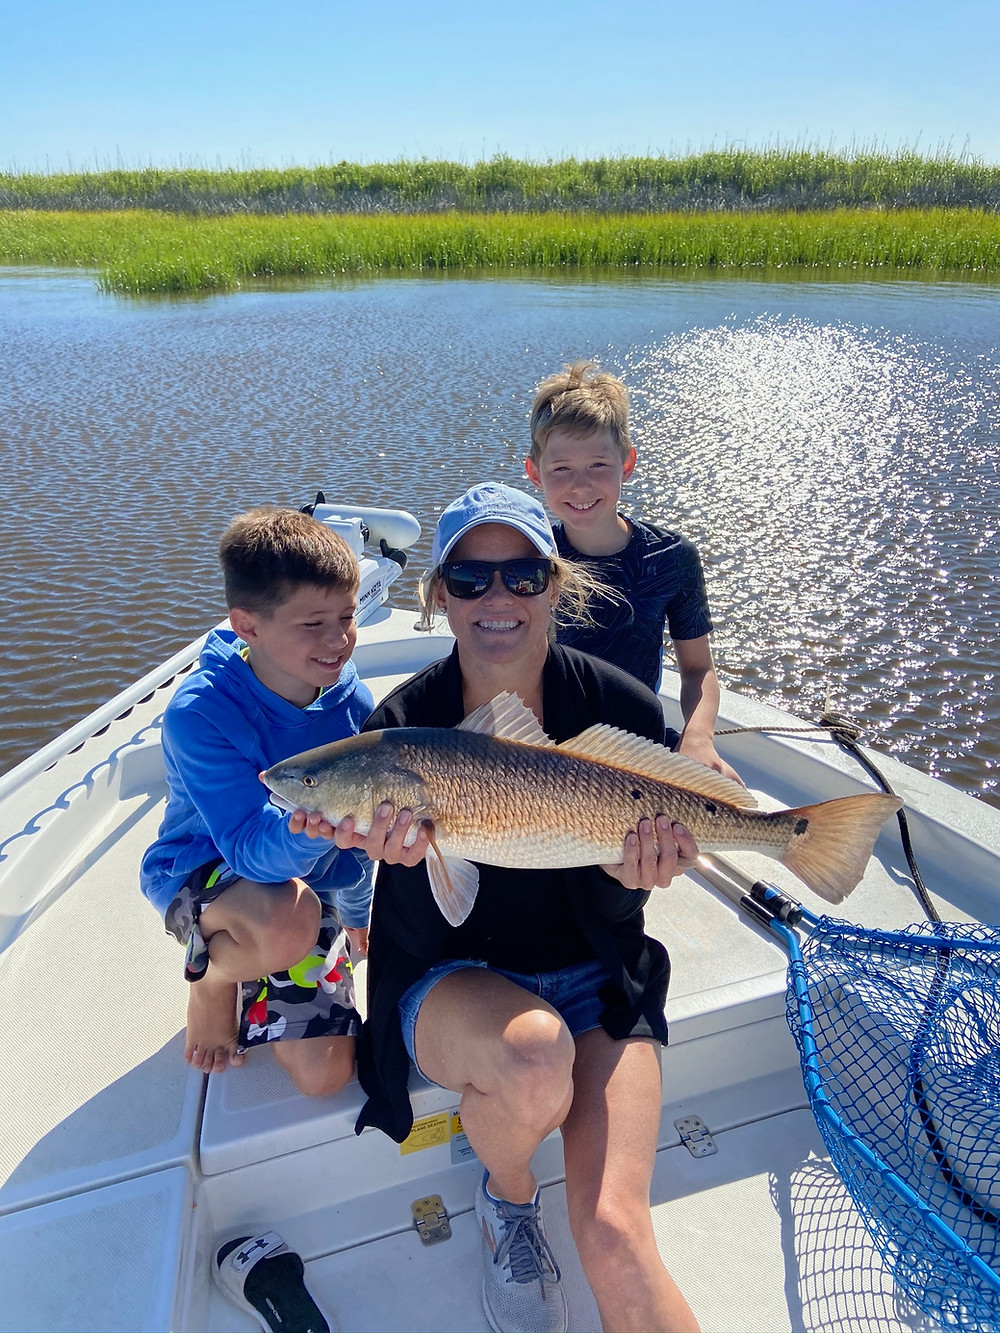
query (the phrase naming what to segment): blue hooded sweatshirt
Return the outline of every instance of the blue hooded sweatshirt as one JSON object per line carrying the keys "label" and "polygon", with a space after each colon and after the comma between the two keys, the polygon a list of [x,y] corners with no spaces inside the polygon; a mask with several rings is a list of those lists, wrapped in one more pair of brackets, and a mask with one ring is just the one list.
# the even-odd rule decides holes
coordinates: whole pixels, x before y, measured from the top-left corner
{"label": "blue hooded sweatshirt", "polygon": [[358,928],[368,924],[372,886],[372,865],[364,854],[339,850],[328,842],[290,833],[288,816],[269,802],[268,792],[258,774],[283,758],[357,733],[374,706],[372,696],[349,660],[336,683],[305,709],[295,706],[262,684],[241,655],[242,641],[229,628],[210,632],[197,668],[169,701],[162,720],[162,744],[169,790],[165,815],[158,836],[143,858],[139,880],[145,897],[164,915],[189,873],[209,861],[222,860],[240,876],[258,883],[281,883],[301,876],[318,895],[337,906],[343,925]]}

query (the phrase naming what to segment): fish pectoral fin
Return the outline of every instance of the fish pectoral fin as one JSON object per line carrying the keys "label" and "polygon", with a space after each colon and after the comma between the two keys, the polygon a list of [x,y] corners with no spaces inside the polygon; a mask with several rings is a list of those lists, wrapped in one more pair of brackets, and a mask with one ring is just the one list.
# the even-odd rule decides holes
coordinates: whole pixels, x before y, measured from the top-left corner
{"label": "fish pectoral fin", "polygon": [[452,927],[460,926],[468,916],[476,900],[479,884],[479,869],[466,859],[443,857],[432,840],[432,853],[428,855],[425,862],[433,897],[442,914]]}
{"label": "fish pectoral fin", "polygon": [[517,694],[504,691],[471,712],[459,723],[456,729],[490,735],[504,739],[539,746],[552,747],[556,744],[545,732],[532,711],[528,708]]}
{"label": "fish pectoral fin", "polygon": [[603,762],[739,808],[749,809],[758,806],[755,797],[739,783],[694,760],[668,750],[661,744],[608,725],[597,724],[556,747],[576,757]]}

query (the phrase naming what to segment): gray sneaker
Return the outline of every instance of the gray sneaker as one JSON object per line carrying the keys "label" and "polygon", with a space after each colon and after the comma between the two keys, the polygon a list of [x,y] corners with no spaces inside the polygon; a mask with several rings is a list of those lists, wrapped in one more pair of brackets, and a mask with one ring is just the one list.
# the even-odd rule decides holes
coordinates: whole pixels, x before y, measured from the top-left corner
{"label": "gray sneaker", "polygon": [[495,1200],[486,1192],[487,1171],[476,1192],[475,1208],[483,1239],[484,1272],[482,1294],[484,1309],[491,1328],[497,1333],[566,1333],[567,1316],[559,1269],[544,1234],[538,1194],[532,1203],[521,1205]]}

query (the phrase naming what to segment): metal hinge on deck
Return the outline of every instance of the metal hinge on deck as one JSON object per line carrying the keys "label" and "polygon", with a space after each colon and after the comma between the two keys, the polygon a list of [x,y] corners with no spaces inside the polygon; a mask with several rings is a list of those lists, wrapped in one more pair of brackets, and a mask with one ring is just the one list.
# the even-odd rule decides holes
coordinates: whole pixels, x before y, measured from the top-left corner
{"label": "metal hinge on deck", "polygon": [[678,1131],[682,1142],[694,1157],[701,1157],[714,1154],[718,1151],[717,1147],[708,1128],[698,1116],[687,1116],[674,1121],[675,1127]]}
{"label": "metal hinge on deck", "polygon": [[452,1234],[448,1217],[440,1195],[431,1195],[413,1202],[411,1209],[414,1225],[423,1244],[428,1245],[435,1244],[450,1238]]}

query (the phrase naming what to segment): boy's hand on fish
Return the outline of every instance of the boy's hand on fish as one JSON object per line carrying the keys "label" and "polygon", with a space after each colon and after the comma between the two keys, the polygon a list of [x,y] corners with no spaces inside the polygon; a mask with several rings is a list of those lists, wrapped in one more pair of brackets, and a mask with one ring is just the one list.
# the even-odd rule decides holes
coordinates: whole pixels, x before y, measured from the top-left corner
{"label": "boy's hand on fish", "polygon": [[641,819],[637,830],[629,833],[625,838],[622,863],[614,865],[605,864],[601,868],[625,887],[634,890],[650,890],[655,887],[664,887],[675,877],[693,866],[699,854],[697,845],[691,833],[680,823],[672,823],[666,816],[657,816],[655,835],[650,819]]}
{"label": "boy's hand on fish", "polygon": [[414,833],[412,811],[402,808],[394,819],[394,806],[384,801],[377,809],[370,829],[367,834],[356,833],[354,816],[345,816],[339,823],[336,830],[336,842],[339,847],[362,850],[374,861],[383,860],[390,864],[417,865],[426,857],[434,827],[426,822],[419,823]]}
{"label": "boy's hand on fish", "polygon": [[319,812],[308,812],[302,809],[298,809],[291,812],[289,816],[289,831],[295,834],[304,832],[310,838],[322,838],[328,840],[333,840],[337,828]]}
{"label": "boy's hand on fish", "polygon": [[745,787],[746,785],[738,774],[717,752],[711,740],[707,738],[697,738],[689,739],[682,736],[677,752],[700,763]]}
{"label": "boy's hand on fish", "polygon": [[368,954],[369,927],[355,928],[346,927],[346,931],[350,944],[352,959],[366,958]]}

